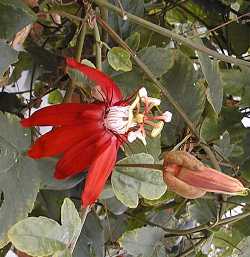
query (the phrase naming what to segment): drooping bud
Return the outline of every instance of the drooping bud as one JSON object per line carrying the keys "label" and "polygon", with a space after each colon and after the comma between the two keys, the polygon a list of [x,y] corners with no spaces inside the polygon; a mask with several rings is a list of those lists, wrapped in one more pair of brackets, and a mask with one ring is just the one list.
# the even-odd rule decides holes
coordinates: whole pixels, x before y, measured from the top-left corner
{"label": "drooping bud", "polygon": [[245,195],[248,193],[248,189],[244,187],[242,183],[238,180],[227,175],[214,169],[207,167],[201,162],[189,153],[182,151],[176,151],[174,152],[170,152],[165,155],[163,167],[163,174],[165,183],[168,185],[169,190],[173,191],[182,196],[189,199],[193,199],[198,198],[202,196],[207,192],[221,193],[231,195]]}

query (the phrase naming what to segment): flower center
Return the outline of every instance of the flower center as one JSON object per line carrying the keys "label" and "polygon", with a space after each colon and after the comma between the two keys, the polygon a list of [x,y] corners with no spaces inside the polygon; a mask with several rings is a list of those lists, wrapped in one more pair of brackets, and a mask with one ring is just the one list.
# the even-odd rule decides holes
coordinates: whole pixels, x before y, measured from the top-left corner
{"label": "flower center", "polygon": [[131,126],[128,125],[129,119],[129,110],[130,106],[111,106],[109,109],[109,110],[105,119],[104,120],[105,127],[110,130],[119,134],[125,134]]}
{"label": "flower center", "polygon": [[162,113],[160,116],[152,116],[151,109],[155,106],[160,105],[160,100],[155,98],[148,97],[147,92],[145,88],[141,88],[138,93],[135,100],[131,104],[127,106],[111,106],[108,111],[104,120],[104,124],[106,128],[118,134],[125,134],[128,132],[127,136],[129,142],[132,142],[138,138],[146,145],[146,132],[148,133],[149,128],[151,127],[150,137],[155,137],[160,134],[165,122],[170,122],[172,114],[169,112]]}

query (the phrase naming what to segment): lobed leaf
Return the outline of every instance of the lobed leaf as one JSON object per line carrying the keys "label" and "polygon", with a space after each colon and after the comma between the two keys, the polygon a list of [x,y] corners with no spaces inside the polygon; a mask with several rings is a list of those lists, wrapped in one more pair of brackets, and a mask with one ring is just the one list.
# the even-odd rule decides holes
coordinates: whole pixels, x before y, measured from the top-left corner
{"label": "lobed leaf", "polygon": [[111,180],[114,192],[117,198],[125,205],[131,208],[136,208],[138,204],[140,196],[152,200],[157,199],[161,197],[165,193],[166,189],[166,185],[163,181],[162,172],[158,170],[151,169],[140,167],[126,167],[121,165],[134,164],[154,164],[154,159],[151,155],[143,153],[139,153],[141,154],[136,154],[121,160],[117,164],[112,174]]}

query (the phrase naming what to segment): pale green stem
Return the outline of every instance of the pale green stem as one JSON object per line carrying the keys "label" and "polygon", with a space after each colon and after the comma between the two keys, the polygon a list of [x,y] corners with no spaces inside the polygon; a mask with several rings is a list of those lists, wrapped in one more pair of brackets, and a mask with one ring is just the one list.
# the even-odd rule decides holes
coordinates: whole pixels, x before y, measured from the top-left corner
{"label": "pale green stem", "polygon": [[84,21],[81,26],[81,30],[79,35],[78,38],[77,42],[76,51],[75,57],[78,62],[82,61],[81,60],[81,56],[82,56],[83,49],[85,38],[87,25],[86,21]]}
{"label": "pale green stem", "polygon": [[94,32],[96,44],[96,65],[97,69],[102,70],[102,57],[101,44],[101,40],[99,30],[97,23],[95,23],[94,28]]}

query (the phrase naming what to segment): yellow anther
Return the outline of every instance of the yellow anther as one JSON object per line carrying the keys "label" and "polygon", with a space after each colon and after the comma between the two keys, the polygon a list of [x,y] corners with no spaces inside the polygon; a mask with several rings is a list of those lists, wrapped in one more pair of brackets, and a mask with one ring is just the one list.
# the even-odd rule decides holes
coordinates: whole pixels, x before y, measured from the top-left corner
{"label": "yellow anther", "polygon": [[140,123],[139,124],[144,122],[144,115],[139,113],[135,115],[134,120],[136,123]]}
{"label": "yellow anther", "polygon": [[164,126],[164,122],[162,121],[158,122],[157,124],[154,124],[158,126],[155,126],[151,132],[151,137],[153,137],[153,138],[158,136],[161,132]]}

